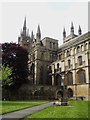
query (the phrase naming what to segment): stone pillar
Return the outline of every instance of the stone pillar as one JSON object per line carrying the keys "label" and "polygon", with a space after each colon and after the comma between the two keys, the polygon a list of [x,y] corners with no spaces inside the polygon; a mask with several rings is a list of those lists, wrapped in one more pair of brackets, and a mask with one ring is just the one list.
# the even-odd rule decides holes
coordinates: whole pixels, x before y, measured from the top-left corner
{"label": "stone pillar", "polygon": [[52,86],[54,86],[54,75],[52,75]]}

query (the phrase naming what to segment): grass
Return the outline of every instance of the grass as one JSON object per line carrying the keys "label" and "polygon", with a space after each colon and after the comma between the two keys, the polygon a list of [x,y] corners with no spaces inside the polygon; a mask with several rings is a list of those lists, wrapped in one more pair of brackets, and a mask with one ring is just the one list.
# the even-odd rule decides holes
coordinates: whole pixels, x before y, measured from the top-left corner
{"label": "grass", "polygon": [[[66,107],[68,106],[52,106],[45,109],[41,111],[28,116],[28,117],[23,120],[29,120],[27,119],[32,118],[31,120],[33,120],[35,118],[40,118],[40,120],[43,120],[43,118],[81,118],[82,120],[86,118],[88,118],[88,102],[84,101],[69,101],[69,105],[71,106]],[[90,107],[90,102],[89,105]]]}
{"label": "grass", "polygon": [[22,109],[27,108],[33,106],[34,106],[48,102],[49,101],[41,100],[34,100],[32,101],[0,101],[0,105],[2,102],[2,108],[1,109],[3,110],[0,110],[0,114],[4,114],[10,112],[11,112]]}

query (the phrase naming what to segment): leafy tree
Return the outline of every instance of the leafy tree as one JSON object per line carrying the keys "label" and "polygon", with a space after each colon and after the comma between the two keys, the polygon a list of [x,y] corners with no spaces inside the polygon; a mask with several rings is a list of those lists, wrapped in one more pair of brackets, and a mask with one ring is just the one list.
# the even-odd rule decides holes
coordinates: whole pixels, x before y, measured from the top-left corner
{"label": "leafy tree", "polygon": [[19,85],[23,85],[22,84],[27,82],[28,74],[28,54],[27,50],[22,47],[19,45],[15,43],[6,43],[2,44],[2,65],[3,63],[6,67],[8,64],[11,69],[12,67],[12,72],[11,76],[13,81],[12,87],[15,88],[13,87],[17,88],[21,86]]}
{"label": "leafy tree", "polygon": [[2,87],[7,87],[13,84],[11,76],[12,74],[12,70],[13,69],[9,68],[8,64],[6,67],[4,65],[0,65],[0,79],[2,82]]}

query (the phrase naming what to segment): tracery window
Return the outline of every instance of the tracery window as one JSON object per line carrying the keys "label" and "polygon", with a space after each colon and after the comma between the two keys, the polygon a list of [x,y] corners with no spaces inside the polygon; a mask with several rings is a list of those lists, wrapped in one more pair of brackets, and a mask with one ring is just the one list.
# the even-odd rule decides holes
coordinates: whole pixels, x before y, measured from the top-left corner
{"label": "tracery window", "polygon": [[73,73],[72,72],[68,72],[66,75],[66,79],[67,85],[72,85],[73,83]]}
{"label": "tracery window", "polygon": [[82,83],[80,84],[86,83],[86,79],[85,70],[82,70],[82,69],[78,71],[77,74],[77,83]]}

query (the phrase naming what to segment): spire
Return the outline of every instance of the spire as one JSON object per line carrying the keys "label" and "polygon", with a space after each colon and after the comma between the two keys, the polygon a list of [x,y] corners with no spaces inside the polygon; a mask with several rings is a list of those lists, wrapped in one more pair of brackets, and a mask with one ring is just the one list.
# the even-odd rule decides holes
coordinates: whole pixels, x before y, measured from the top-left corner
{"label": "spire", "polygon": [[81,35],[82,33],[82,31],[80,26],[79,24],[78,35]]}
{"label": "spire", "polygon": [[26,35],[26,28],[27,30],[26,25],[26,16],[25,16],[23,28],[23,33],[25,37]]}
{"label": "spire", "polygon": [[37,33],[41,34],[39,33],[41,33],[40,30],[40,26],[38,25]]}
{"label": "spire", "polygon": [[63,40],[66,36],[66,33],[65,28],[64,26],[63,33]]}
{"label": "spire", "polygon": [[37,31],[36,35],[37,39],[41,39],[41,37],[40,26],[38,25]]}
{"label": "spire", "polygon": [[32,29],[31,36],[31,37],[32,42],[34,38],[33,31]]}
{"label": "spire", "polygon": [[71,22],[71,35],[75,34],[74,33],[74,29],[73,22]]}
{"label": "spire", "polygon": [[26,15],[24,21],[24,26],[22,26],[26,28]]}

